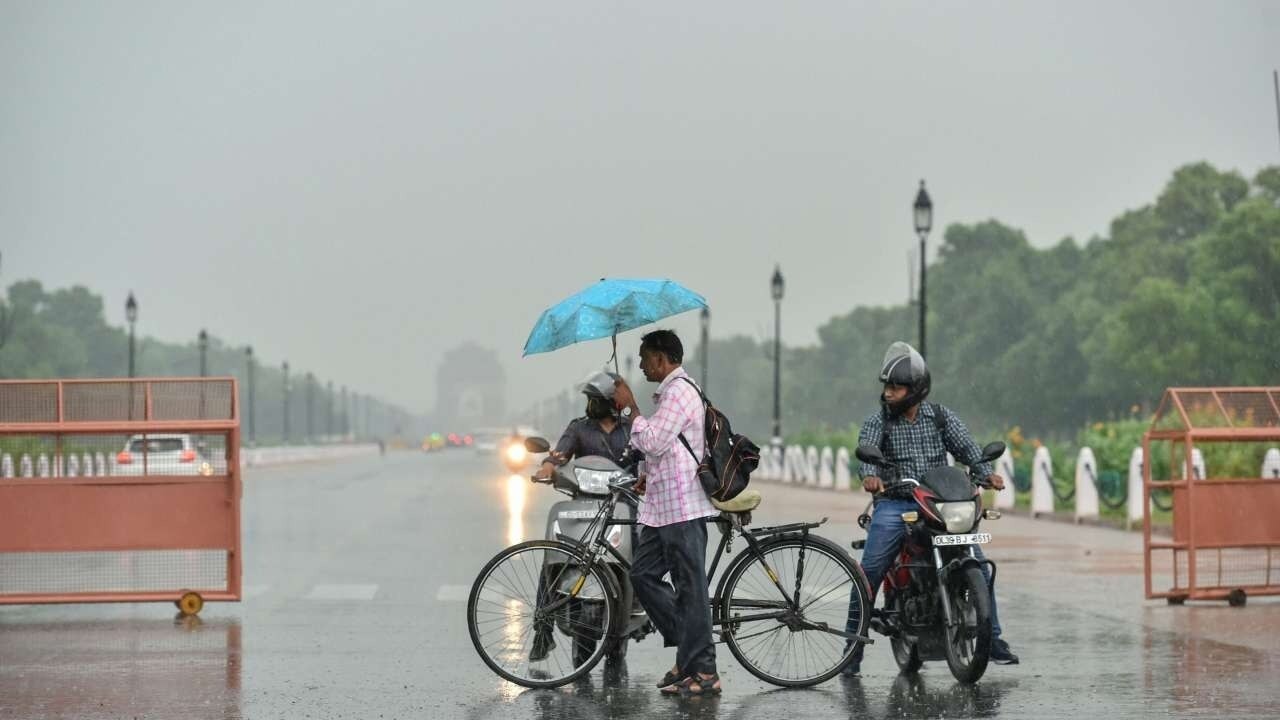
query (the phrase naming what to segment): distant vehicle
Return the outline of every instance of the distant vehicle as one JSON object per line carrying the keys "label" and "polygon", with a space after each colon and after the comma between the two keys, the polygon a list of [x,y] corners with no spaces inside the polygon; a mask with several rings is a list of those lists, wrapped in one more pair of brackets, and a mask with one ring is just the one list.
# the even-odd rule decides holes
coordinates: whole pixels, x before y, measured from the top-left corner
{"label": "distant vehicle", "polygon": [[421,448],[425,452],[435,451],[445,447],[446,443],[445,437],[441,434],[437,432],[424,437]]}
{"label": "distant vehicle", "polygon": [[112,474],[125,476],[156,475],[213,475],[213,467],[202,454],[201,449],[190,434],[148,434],[131,436],[123,449],[116,456]]}
{"label": "distant vehicle", "polygon": [[471,434],[464,435],[460,435],[456,433],[449,433],[446,438],[446,447],[469,447],[473,445],[474,439]]}
{"label": "distant vehicle", "polygon": [[472,431],[471,436],[474,440],[472,447],[480,454],[489,454],[501,451],[510,437],[512,428],[506,427],[504,428],[479,428]]}

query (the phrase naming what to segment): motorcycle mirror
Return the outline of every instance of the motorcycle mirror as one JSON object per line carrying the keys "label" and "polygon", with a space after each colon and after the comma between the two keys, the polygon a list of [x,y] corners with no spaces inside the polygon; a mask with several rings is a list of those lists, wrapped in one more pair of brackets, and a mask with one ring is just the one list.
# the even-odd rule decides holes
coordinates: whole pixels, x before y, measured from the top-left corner
{"label": "motorcycle mirror", "polygon": [[863,462],[875,465],[882,465],[886,464],[886,460],[878,447],[870,445],[859,445],[855,451],[855,456]]}
{"label": "motorcycle mirror", "polygon": [[524,446],[529,452],[536,453],[542,453],[550,451],[550,444],[545,438],[533,436],[524,439]]}
{"label": "motorcycle mirror", "polygon": [[989,462],[997,459],[1004,454],[1006,447],[1006,443],[999,441],[995,441],[985,446],[982,450],[982,461]]}

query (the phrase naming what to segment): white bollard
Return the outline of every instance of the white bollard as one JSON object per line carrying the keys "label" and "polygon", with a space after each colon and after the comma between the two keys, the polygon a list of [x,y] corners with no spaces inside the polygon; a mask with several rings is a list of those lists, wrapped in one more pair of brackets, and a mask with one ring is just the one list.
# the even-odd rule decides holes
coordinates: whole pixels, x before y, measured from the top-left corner
{"label": "white bollard", "polygon": [[36,463],[36,476],[42,478],[46,478],[50,477],[51,469],[48,455],[42,454],[38,456]]}
{"label": "white bollard", "polygon": [[789,482],[795,484],[802,484],[805,482],[804,455],[804,451],[802,447],[798,446],[790,446],[787,450],[789,457],[787,461],[788,469],[787,477]]}
{"label": "white bollard", "polygon": [[785,446],[782,451],[782,460],[783,464],[782,471],[782,482],[789,484],[794,482],[797,469],[795,454],[796,448],[793,446]]}
{"label": "white bollard", "polygon": [[996,461],[995,470],[1005,481],[1005,488],[996,492],[995,505],[996,509],[1010,509],[1015,507],[1016,501],[1016,492],[1014,484],[1015,469],[1011,452],[1006,448],[1005,452]]}
{"label": "white bollard", "polygon": [[1265,454],[1260,473],[1261,478],[1276,479],[1280,479],[1280,448],[1270,448]]}
{"label": "white bollard", "polygon": [[783,449],[778,446],[772,446],[768,450],[771,466],[771,472],[770,479],[775,482],[785,482],[785,465],[783,453]]}
{"label": "white bollard", "polygon": [[25,478],[33,477],[34,473],[32,460],[29,455],[24,453],[21,458],[20,465],[19,476]]}
{"label": "white bollard", "polygon": [[104,477],[109,475],[109,468],[106,456],[103,452],[99,451],[94,456],[95,475]]}
{"label": "white bollard", "polygon": [[1135,523],[1142,522],[1144,517],[1143,498],[1144,494],[1143,467],[1143,447],[1135,447],[1131,454],[1128,477],[1127,506],[1128,523],[1131,528]]}
{"label": "white bollard", "polygon": [[1075,520],[1078,524],[1085,519],[1096,519],[1100,516],[1099,495],[1097,487],[1098,469],[1095,456],[1091,448],[1083,447],[1077,457],[1075,472]]}
{"label": "white bollard", "polygon": [[1053,489],[1050,484],[1052,480],[1052,460],[1047,447],[1042,446],[1037,449],[1033,459],[1032,476],[1032,484],[1031,513],[1033,518],[1041,514],[1052,514],[1054,510],[1054,498]]}
{"label": "white bollard", "polygon": [[1203,480],[1207,477],[1205,464],[1202,452],[1197,448],[1192,448],[1192,466],[1195,480]]}
{"label": "white bollard", "polygon": [[73,454],[67,457],[65,475],[67,477],[78,477],[80,473],[80,466],[78,457]]}
{"label": "white bollard", "polygon": [[11,455],[5,452],[0,458],[0,477],[5,478],[13,478],[15,470],[13,459]]}
{"label": "white bollard", "polygon": [[805,484],[809,486],[817,486],[818,482],[819,458],[819,454],[815,446],[810,446],[805,449],[804,462],[804,474]]}
{"label": "white bollard", "polygon": [[850,455],[847,448],[841,447],[836,451],[834,473],[834,482],[836,491],[851,491]]}
{"label": "white bollard", "polygon": [[834,455],[830,446],[824,446],[821,451],[819,457],[818,486],[825,489],[832,489],[834,485]]}
{"label": "white bollard", "polygon": [[81,464],[83,469],[83,476],[90,477],[94,476],[94,464],[92,456],[86,451],[82,456]]}

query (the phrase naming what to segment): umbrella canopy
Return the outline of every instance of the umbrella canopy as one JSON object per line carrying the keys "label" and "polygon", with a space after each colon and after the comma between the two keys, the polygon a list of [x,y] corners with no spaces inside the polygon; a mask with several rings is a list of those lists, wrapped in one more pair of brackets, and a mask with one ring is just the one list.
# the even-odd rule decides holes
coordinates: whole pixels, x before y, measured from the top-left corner
{"label": "umbrella canopy", "polygon": [[523,354],[528,355],[551,351],[582,341],[610,337],[622,332],[656,322],[670,316],[708,306],[704,298],[673,281],[661,279],[602,279],[596,283],[544,311],[526,341]]}

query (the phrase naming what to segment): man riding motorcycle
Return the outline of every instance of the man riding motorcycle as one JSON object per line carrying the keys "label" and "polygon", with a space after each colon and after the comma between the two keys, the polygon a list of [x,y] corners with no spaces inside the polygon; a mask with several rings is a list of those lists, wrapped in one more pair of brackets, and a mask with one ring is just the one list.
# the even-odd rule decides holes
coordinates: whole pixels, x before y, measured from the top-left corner
{"label": "man riding motorcycle", "polygon": [[[931,376],[923,359],[915,349],[905,342],[894,342],[886,353],[879,378],[882,384],[881,409],[866,419],[860,431],[858,444],[879,447],[886,459],[897,466],[900,477],[921,478],[929,470],[947,465],[947,451],[960,462],[970,467],[972,477],[981,485],[1001,489],[1005,480],[993,473],[990,464],[981,462],[981,450],[957,415],[941,405],[924,402],[931,389]],[[874,509],[861,564],[869,582],[872,605],[887,570],[901,550],[906,531],[902,513],[915,510],[910,488],[882,480],[880,467],[863,462],[859,469],[865,491],[875,494]],[[992,638],[990,658],[998,664],[1016,664],[1020,661],[1002,638],[993,591],[991,599]],[[847,676],[859,676],[864,645],[859,644],[850,663],[843,672]],[[851,599],[849,632],[855,631],[861,606]],[[983,562],[981,569],[990,587],[992,580],[988,566]],[[973,546],[978,561],[985,559],[979,545]]]}
{"label": "man riding motorcycle", "polygon": [[[585,415],[570,422],[554,448],[534,475],[535,479],[543,480],[550,478],[556,467],[563,465],[576,457],[601,456],[620,463],[627,453],[631,429],[630,420],[620,416],[614,405],[615,376],[605,372],[591,373],[577,388],[587,397]],[[555,646],[552,622],[538,623],[529,658],[531,662],[542,661]],[[543,594],[540,580],[538,596]],[[628,504],[633,501],[623,498]]]}

